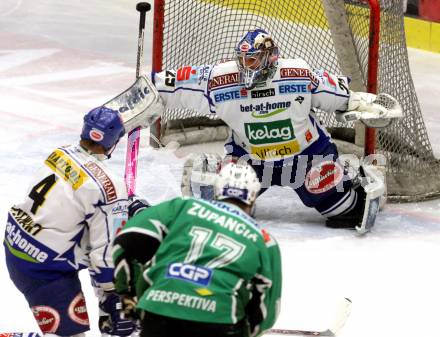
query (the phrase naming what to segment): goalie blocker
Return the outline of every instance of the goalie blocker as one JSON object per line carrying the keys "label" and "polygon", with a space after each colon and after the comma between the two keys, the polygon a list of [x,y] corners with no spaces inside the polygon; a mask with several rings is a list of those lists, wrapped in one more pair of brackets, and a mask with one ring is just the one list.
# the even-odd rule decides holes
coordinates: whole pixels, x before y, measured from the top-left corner
{"label": "goalie blocker", "polygon": [[139,77],[133,85],[125,91],[108,102],[103,105],[106,107],[118,111],[123,122],[126,133],[138,127],[146,128],[154,123],[162,114],[164,110],[164,105],[155,86],[152,83],[145,75]]}

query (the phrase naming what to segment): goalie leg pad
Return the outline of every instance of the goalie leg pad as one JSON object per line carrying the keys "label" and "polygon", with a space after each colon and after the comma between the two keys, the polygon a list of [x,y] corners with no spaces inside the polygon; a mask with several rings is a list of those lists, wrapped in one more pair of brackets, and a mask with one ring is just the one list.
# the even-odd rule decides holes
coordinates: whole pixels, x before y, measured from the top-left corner
{"label": "goalie leg pad", "polygon": [[221,156],[217,154],[208,154],[203,153],[194,155],[186,160],[184,164],[181,187],[182,196],[192,196],[202,198],[206,200],[212,200],[214,197],[214,187],[216,176],[221,166],[222,160]]}
{"label": "goalie leg pad", "polygon": [[359,168],[359,175],[358,182],[353,189],[355,190],[357,199],[354,208],[347,212],[327,219],[326,224],[328,227],[335,228],[351,228],[356,229],[359,234],[364,234],[371,230],[375,223],[376,217],[385,194],[385,186],[383,177],[380,171],[372,165],[361,164]]}
{"label": "goalie leg pad", "polygon": [[371,230],[374,225],[376,218],[378,212],[380,207],[382,198],[384,198],[385,192],[385,187],[384,180],[380,171],[376,169],[373,165],[361,165],[360,170],[361,176],[365,177],[361,185],[364,191],[365,195],[365,203],[363,215],[361,223],[356,227],[357,233],[363,234]]}

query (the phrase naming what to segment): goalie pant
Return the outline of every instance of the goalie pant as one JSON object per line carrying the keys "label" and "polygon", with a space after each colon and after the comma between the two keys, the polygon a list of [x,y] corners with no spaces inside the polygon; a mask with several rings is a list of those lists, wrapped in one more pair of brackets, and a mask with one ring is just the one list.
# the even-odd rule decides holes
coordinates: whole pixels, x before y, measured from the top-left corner
{"label": "goalie pant", "polygon": [[36,172],[22,201],[9,209],[4,242],[6,260],[10,276],[15,285],[25,296],[40,328],[45,333],[54,333],[65,336],[73,335],[89,329],[87,310],[78,275],[79,270],[88,268],[94,284],[104,290],[113,288],[113,265],[109,246],[115,229],[127,220],[127,194],[123,181],[117,178],[99,161],[89,154],[78,145],[57,148],[49,155]]}
{"label": "goalie pant", "polygon": [[[352,177],[348,174],[347,169],[339,160],[336,145],[329,142],[325,148],[316,151],[312,145],[308,150],[289,161],[284,161],[283,166],[276,166],[269,162],[249,160],[249,164],[254,168],[262,185],[260,195],[266,191],[270,186],[286,186],[292,188],[297,194],[305,206],[314,208],[328,219],[344,214],[353,214],[353,219],[362,218],[363,210],[361,210],[363,203],[361,194],[353,185]],[[236,144],[233,137],[225,145],[226,154],[236,158],[246,158],[246,153],[240,146]],[[354,222],[348,222],[340,227],[354,228],[360,223]]]}

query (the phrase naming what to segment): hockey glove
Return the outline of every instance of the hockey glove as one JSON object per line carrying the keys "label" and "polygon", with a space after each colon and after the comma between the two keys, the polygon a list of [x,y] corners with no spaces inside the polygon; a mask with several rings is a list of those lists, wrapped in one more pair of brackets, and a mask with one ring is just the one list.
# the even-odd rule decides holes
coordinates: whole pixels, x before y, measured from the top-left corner
{"label": "hockey glove", "polygon": [[137,300],[134,296],[134,298],[128,295],[121,295],[122,310],[126,318],[134,321],[138,319],[139,319],[139,317],[136,310]]}
{"label": "hockey glove", "polygon": [[100,303],[99,306],[102,311],[108,315],[101,315],[99,322],[99,327],[101,332],[116,336],[127,336],[131,335],[136,328],[135,322],[129,319],[125,318],[123,310],[123,305],[119,296],[113,292],[109,292],[111,293],[106,293],[103,299]]}
{"label": "hockey glove", "polygon": [[370,93],[360,92],[355,92],[351,91],[347,111],[345,112],[336,112],[336,120],[343,123],[347,122],[359,120],[363,122],[366,126],[380,128],[388,126],[394,119],[403,117],[402,108],[395,98],[387,94],[383,94],[375,95]]}
{"label": "hockey glove", "polygon": [[151,206],[145,199],[137,198],[135,196],[132,200],[132,201],[128,207],[128,215],[129,219],[133,217],[140,212],[145,209]]}

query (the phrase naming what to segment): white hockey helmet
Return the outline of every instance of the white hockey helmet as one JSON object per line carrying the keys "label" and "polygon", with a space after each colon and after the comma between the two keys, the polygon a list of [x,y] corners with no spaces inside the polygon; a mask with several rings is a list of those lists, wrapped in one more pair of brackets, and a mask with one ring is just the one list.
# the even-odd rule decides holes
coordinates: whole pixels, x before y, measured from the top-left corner
{"label": "white hockey helmet", "polygon": [[230,162],[221,168],[216,180],[214,194],[216,200],[232,199],[236,199],[248,205],[253,204],[260,190],[261,186],[253,167],[245,163],[238,163]]}

